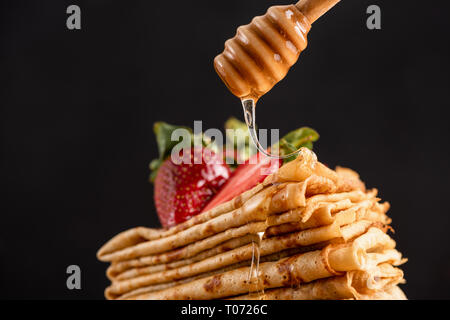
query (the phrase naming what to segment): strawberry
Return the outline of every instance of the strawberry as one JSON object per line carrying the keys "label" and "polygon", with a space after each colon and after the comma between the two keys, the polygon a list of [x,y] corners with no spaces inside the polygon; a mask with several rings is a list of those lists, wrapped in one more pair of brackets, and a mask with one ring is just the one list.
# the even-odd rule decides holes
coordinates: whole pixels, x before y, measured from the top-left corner
{"label": "strawberry", "polygon": [[282,159],[271,159],[260,153],[254,155],[242,165],[238,166],[236,170],[233,173],[231,177],[216,196],[210,201],[203,211],[209,210],[220,204],[228,201],[259,184],[270,174],[275,172],[282,164]]}
{"label": "strawberry", "polygon": [[[157,172],[154,184],[154,198],[157,211],[161,224],[165,227],[170,227],[187,220],[201,212],[210,200],[227,180],[230,176],[231,172],[220,156],[216,154],[208,148],[191,148],[189,149],[183,149],[180,153],[180,158],[185,160],[180,164],[176,164],[170,157],[161,164]],[[184,158],[188,155],[189,162]]]}

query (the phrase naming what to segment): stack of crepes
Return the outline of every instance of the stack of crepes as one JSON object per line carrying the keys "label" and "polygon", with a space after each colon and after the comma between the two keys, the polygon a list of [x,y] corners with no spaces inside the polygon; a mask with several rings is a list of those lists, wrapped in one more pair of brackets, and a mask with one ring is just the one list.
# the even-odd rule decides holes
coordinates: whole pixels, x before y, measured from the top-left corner
{"label": "stack of crepes", "polygon": [[403,272],[397,267],[406,261],[395,248],[396,244],[387,234],[391,220],[386,214],[390,204],[380,202],[376,190],[366,190],[357,173],[349,169],[339,168],[332,170],[319,162],[313,152],[304,148],[296,159],[284,165],[275,173],[267,177],[264,182],[232,200],[170,229],[152,229],[139,227],[120,233],[104,245],[98,252],[98,258],[102,261],[111,262],[106,274],[112,283],[105,291],[106,299],[258,299],[281,300],[298,299],[303,300],[320,299],[407,299],[397,284],[404,283]]}

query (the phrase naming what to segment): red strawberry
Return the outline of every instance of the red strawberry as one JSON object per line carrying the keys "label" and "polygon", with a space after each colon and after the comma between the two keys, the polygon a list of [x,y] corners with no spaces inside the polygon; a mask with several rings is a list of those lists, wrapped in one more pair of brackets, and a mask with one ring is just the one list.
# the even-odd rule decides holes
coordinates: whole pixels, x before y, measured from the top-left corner
{"label": "red strawberry", "polygon": [[230,200],[244,192],[252,188],[265,179],[270,174],[276,171],[282,164],[282,159],[271,159],[259,153],[254,155],[248,160],[234,171],[231,178],[227,182],[220,191],[208,204],[203,211],[209,210],[221,204]]}
{"label": "red strawberry", "polygon": [[224,163],[222,158],[209,149],[205,148],[193,148],[180,151],[180,157],[184,163],[178,164],[174,163],[171,158],[165,160],[159,168],[155,181],[154,198],[157,211],[160,221],[164,227],[170,227],[187,220],[201,212],[204,207],[228,179],[231,173],[227,165]]}

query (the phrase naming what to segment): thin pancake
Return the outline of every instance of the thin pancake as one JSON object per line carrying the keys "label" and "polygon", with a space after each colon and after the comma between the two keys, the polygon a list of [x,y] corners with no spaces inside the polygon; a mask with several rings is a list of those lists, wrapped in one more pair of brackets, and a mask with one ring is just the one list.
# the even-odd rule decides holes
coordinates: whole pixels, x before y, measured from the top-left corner
{"label": "thin pancake", "polygon": [[[308,252],[274,262],[260,263],[257,283],[264,287],[264,289],[295,285],[320,279],[340,275],[340,271],[364,270],[366,257],[374,252],[381,253],[387,249],[392,249],[393,241],[378,228],[370,228],[366,233],[354,240],[351,244],[341,245],[332,245],[320,250]],[[136,299],[161,299],[165,300],[178,299],[184,300],[197,299],[217,299],[242,294],[249,290],[249,267],[243,267],[210,277],[200,279],[165,290],[137,296]],[[349,266],[348,270],[341,270],[345,266]],[[342,250],[348,248],[353,248],[353,250]]]}

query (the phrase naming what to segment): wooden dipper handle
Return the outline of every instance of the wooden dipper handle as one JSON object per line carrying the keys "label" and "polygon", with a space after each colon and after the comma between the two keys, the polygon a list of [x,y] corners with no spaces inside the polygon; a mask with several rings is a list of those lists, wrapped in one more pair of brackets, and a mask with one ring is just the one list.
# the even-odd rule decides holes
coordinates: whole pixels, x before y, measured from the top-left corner
{"label": "wooden dipper handle", "polygon": [[306,16],[311,24],[314,22],[329,10],[336,4],[341,0],[299,0],[295,6]]}

